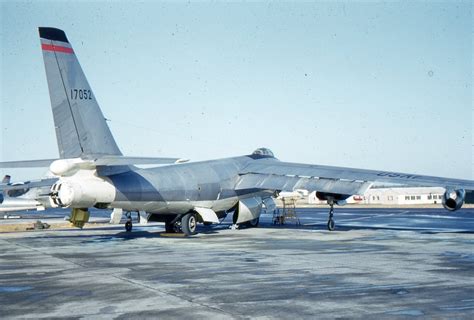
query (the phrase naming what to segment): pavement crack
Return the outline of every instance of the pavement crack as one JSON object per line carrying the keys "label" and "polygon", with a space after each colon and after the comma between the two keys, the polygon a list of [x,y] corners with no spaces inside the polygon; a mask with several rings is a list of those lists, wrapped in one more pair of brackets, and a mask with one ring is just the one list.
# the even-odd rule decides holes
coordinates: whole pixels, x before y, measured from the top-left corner
{"label": "pavement crack", "polygon": [[[98,272],[105,276],[110,276],[119,280],[156,292],[166,295],[172,296],[179,299],[187,302],[193,304],[219,312],[233,317],[237,317],[243,319],[245,318],[242,314],[235,314],[218,307],[203,303],[196,302],[191,298],[185,296],[179,295],[163,290],[157,288],[134,280],[117,275],[110,274],[105,272]],[[16,246],[32,251],[39,253],[45,256],[47,256],[61,260],[82,268],[88,269],[88,266],[66,258],[56,256],[55,254],[47,253],[39,249],[31,247],[27,245],[10,241],[6,239],[0,239],[3,241]]]}
{"label": "pavement crack", "polygon": [[143,288],[166,295],[172,296],[181,300],[183,300],[189,303],[197,305],[217,311],[234,317],[238,317],[244,319],[245,317],[240,314],[235,314],[227,311],[221,308],[217,307],[207,304],[194,301],[193,299],[185,296],[175,294],[171,292],[154,287],[146,284],[142,282],[137,281],[117,275],[109,275],[115,278]]}

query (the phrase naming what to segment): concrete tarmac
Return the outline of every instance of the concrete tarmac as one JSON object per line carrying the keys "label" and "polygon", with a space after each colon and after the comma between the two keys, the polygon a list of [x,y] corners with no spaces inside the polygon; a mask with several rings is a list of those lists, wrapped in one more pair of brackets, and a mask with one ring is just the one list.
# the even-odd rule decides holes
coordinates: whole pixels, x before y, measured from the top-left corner
{"label": "concrete tarmac", "polygon": [[327,209],[298,209],[301,227],[289,220],[284,226],[273,226],[271,214],[262,216],[261,227],[256,229],[230,230],[227,222],[211,228],[202,227],[199,235],[187,238],[166,235],[162,224],[139,226],[135,224],[133,233],[126,233],[122,226],[91,227],[83,230],[61,229],[39,231],[0,233],[0,314],[2,319],[19,318],[123,319],[136,318],[185,319],[359,319],[409,319],[413,318],[474,319],[474,209],[464,209],[453,214],[441,209],[355,209],[343,207],[335,209],[337,231],[326,231]]}

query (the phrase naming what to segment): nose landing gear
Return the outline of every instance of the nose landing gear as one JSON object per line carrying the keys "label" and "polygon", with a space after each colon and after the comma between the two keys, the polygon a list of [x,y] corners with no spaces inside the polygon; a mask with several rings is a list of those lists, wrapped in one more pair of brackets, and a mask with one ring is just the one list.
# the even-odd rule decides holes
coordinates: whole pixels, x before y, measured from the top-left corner
{"label": "nose landing gear", "polygon": [[327,229],[330,231],[334,231],[335,229],[335,221],[333,220],[334,210],[334,201],[328,201],[328,203],[330,206],[329,217],[328,215]]}

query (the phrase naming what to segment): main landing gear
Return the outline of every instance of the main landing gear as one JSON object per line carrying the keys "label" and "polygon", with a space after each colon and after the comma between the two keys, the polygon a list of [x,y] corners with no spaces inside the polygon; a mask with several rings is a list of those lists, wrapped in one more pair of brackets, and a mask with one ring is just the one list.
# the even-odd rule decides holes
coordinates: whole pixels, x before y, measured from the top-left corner
{"label": "main landing gear", "polygon": [[332,201],[328,201],[329,206],[330,204],[330,209],[328,218],[327,227],[329,231],[331,231],[335,230],[335,223],[333,219],[334,209],[334,202]]}
{"label": "main landing gear", "polygon": [[[197,233],[197,226],[198,222],[197,218],[196,213],[190,212],[183,215],[178,215],[172,219],[166,221],[165,224],[166,233],[182,233],[187,236],[194,235]],[[132,212],[126,212],[125,215],[126,216],[125,229],[127,232],[131,232],[133,227],[132,220]],[[140,219],[139,215],[137,219]]]}
{"label": "main landing gear", "polygon": [[197,233],[197,218],[195,212],[191,212],[177,217],[171,220],[165,221],[165,229],[167,233],[182,233],[187,236],[194,235]]}

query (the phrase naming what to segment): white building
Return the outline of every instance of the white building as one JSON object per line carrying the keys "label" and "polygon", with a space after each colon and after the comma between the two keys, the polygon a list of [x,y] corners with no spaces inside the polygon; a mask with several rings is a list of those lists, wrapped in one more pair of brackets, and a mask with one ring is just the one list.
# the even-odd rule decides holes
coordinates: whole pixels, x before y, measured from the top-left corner
{"label": "white building", "polygon": [[438,204],[442,202],[442,197],[445,192],[445,188],[435,187],[393,187],[391,188],[376,188],[368,190],[364,197],[362,203],[369,204],[396,204],[400,205],[411,204]]}
{"label": "white building", "polygon": [[[369,189],[363,196],[353,196],[348,199],[347,203],[375,204],[394,205],[432,204],[441,204],[443,195],[446,189],[438,187],[391,187],[389,188],[379,188]],[[311,192],[308,197],[308,203],[313,204],[325,204],[327,201],[320,201],[316,196],[316,192]]]}

